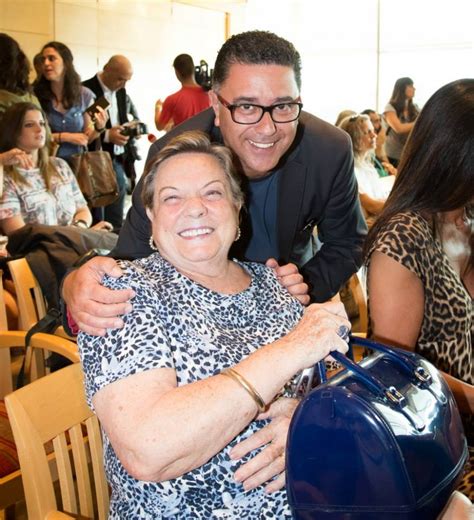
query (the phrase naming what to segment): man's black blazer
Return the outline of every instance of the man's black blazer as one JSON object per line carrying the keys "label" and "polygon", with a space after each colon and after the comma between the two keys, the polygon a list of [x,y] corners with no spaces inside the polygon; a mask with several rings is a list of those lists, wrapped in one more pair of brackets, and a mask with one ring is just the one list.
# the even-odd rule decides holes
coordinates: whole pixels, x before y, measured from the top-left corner
{"label": "man's black blazer", "polygon": [[[117,90],[116,92],[119,122],[121,124],[128,122],[128,115],[130,112],[135,119],[139,119],[134,106],[127,94],[126,89],[124,88]],[[86,87],[90,89],[95,94],[97,99],[105,94],[100,83],[97,76],[97,75],[81,83]],[[102,149],[109,152],[113,158],[114,155],[114,145],[111,143],[107,143],[103,142],[104,133],[101,137],[102,143]],[[111,128],[111,123],[109,118],[107,121],[106,128]],[[95,149],[94,143],[92,143],[89,149]]]}
{"label": "man's black blazer", "polygon": [[[279,187],[277,218],[280,263],[294,262],[310,285],[311,300],[315,302],[326,301],[339,291],[340,287],[360,267],[362,260],[362,247],[367,231],[365,221],[360,208],[357,185],[354,173],[352,150],[349,135],[332,125],[306,112],[302,112],[294,142],[286,154],[281,158],[278,168],[282,169]],[[141,200],[142,179],[133,192],[133,204],[121,231],[117,246],[112,253],[116,258],[135,258],[144,257],[152,253],[148,243],[152,229]],[[187,130],[202,130],[209,134],[214,142],[223,142],[219,129],[214,124],[214,111],[210,108],[177,126],[151,146],[148,156],[148,161],[174,136]],[[315,227],[322,246],[315,252],[312,234]]]}

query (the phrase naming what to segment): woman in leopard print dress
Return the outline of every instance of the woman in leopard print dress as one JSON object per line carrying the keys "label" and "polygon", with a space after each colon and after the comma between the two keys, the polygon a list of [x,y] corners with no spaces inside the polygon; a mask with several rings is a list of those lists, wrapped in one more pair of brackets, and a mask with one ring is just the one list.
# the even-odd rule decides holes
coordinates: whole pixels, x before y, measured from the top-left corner
{"label": "woman in leopard print dress", "polygon": [[[366,244],[370,327],[369,334],[383,341],[416,351],[434,364],[443,372],[461,411],[470,449],[470,464],[460,489],[473,501],[474,497],[473,447],[474,443],[473,413],[474,409],[474,356],[472,346],[474,331],[473,303],[474,289],[474,270],[472,249],[474,186],[474,79],[456,81],[444,86],[433,95],[420,113],[402,156],[395,185],[382,213],[369,233]],[[454,248],[446,243],[446,229],[455,228]],[[459,251],[453,259],[452,250]]]}
{"label": "woman in leopard print dress", "polygon": [[104,285],[114,288],[134,288],[133,309],[124,316],[124,328],[109,330],[103,338],[80,334],[79,340],[88,400],[103,424],[106,473],[112,490],[109,519],[291,519],[291,515],[284,487],[284,453],[289,422],[297,400],[276,396],[297,371],[325,357],[332,350],[347,351],[347,345],[338,334],[339,328],[350,326],[341,304],[313,305],[306,309],[281,285],[272,269],[256,263],[240,263],[228,259],[229,248],[238,237],[238,214],[243,196],[232,174],[232,159],[229,149],[210,143],[208,137],[199,132],[187,132],[170,141],[158,155],[145,178],[142,200],[152,223],[152,241],[160,251],[144,259],[121,263],[123,274],[120,278],[105,277]]}

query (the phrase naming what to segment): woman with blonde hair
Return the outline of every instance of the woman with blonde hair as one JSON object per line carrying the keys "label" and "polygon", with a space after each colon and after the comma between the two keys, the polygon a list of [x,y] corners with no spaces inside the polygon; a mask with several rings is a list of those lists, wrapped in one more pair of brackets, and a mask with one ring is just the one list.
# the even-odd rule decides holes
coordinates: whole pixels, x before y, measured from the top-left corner
{"label": "woman with blonde hair", "polygon": [[375,165],[376,158],[375,155],[376,139],[377,135],[375,131],[369,116],[364,114],[358,114],[347,117],[340,123],[339,127],[348,133],[352,140],[355,164],[354,169],[358,184],[359,197],[366,219],[368,225],[371,226],[377,216],[381,211],[393,185],[394,180],[394,176],[387,176],[381,177]]}

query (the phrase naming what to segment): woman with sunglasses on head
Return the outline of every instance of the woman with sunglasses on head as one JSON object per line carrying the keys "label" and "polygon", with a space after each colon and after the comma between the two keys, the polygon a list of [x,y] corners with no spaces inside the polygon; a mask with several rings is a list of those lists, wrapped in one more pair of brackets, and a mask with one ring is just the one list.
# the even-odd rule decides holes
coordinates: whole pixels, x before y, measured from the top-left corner
{"label": "woman with sunglasses on head", "polygon": [[80,153],[82,149],[99,136],[105,129],[108,114],[99,106],[93,121],[85,110],[94,102],[94,95],[90,89],[82,86],[80,77],[74,67],[72,54],[69,48],[62,43],[53,41],[44,45],[41,51],[43,63],[42,74],[35,86],[35,92],[47,117],[52,133],[52,138],[59,147],[57,155],[67,160],[69,156],[75,153]]}
{"label": "woman with sunglasses on head", "polygon": [[385,147],[388,159],[397,168],[401,154],[409,133],[413,127],[415,121],[419,112],[419,108],[413,101],[415,90],[414,84],[412,78],[404,77],[398,79],[395,83],[393,91],[390,100],[384,110],[384,117],[388,126],[386,134],[386,138]]}
{"label": "woman with sunglasses on head", "polygon": [[393,185],[394,176],[381,176],[375,164],[376,159],[375,154],[376,138],[377,136],[371,121],[368,115],[361,114],[357,114],[344,118],[338,127],[347,132],[351,138],[354,152],[354,169],[358,184],[359,199],[368,225],[372,225],[376,217],[381,211]]}

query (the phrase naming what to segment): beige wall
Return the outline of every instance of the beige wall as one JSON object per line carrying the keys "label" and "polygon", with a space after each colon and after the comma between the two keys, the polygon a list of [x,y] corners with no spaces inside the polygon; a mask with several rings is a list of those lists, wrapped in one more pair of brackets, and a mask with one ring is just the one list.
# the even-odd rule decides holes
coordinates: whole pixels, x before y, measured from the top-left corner
{"label": "beige wall", "polygon": [[[166,0],[0,0],[0,32],[6,32],[18,41],[30,60],[49,40],[58,40],[69,46],[73,53],[77,70],[83,79],[93,76],[113,54],[124,54],[133,62],[134,75],[127,88],[138,109],[140,116],[148,125],[150,131],[158,135],[153,122],[155,101],[177,90],[180,86],[173,73],[172,62],[176,55],[185,52],[191,54],[197,64],[201,58],[212,64],[225,36],[225,12],[192,6]],[[140,145],[142,155],[146,156],[149,142],[142,138]]]}

